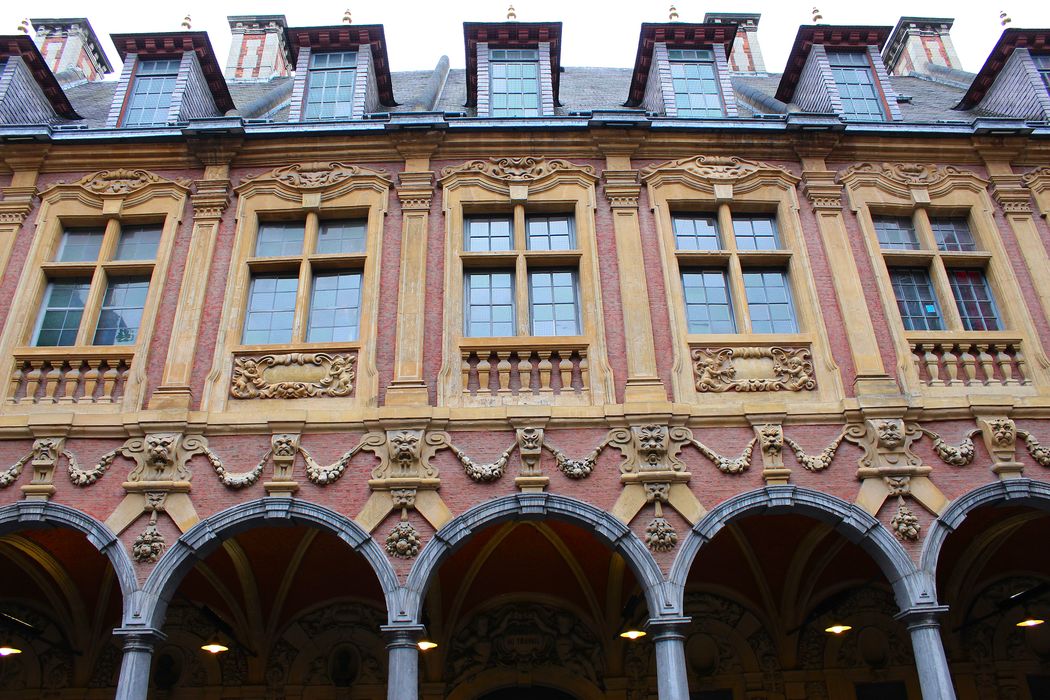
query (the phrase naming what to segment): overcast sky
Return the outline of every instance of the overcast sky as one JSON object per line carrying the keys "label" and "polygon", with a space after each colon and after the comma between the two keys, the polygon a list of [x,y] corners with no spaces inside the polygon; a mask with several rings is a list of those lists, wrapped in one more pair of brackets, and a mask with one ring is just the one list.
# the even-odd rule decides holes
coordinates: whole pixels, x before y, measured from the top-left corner
{"label": "overcast sky", "polygon": [[[462,22],[467,21],[505,21],[507,0],[388,0],[384,2],[282,2],[274,0],[151,2],[96,2],[49,0],[30,4],[9,0],[0,12],[4,33],[11,33],[23,18],[18,8],[33,5],[31,18],[80,17],[85,11],[113,64],[120,68],[109,34],[120,32],[177,31],[186,12],[192,16],[192,30],[206,30],[223,66],[231,43],[227,15],[284,14],[292,27],[339,24],[348,6],[355,24],[384,24],[391,66],[394,71],[431,69],[441,55],[448,55],[453,67],[463,67]],[[670,3],[657,0],[622,2],[603,0],[520,0],[514,3],[520,21],[563,21],[562,65],[570,66],[633,67],[640,22],[666,22]],[[884,0],[874,3],[817,0],[826,24],[894,25],[901,15],[955,18],[952,37],[965,70],[978,71],[1001,32],[999,12],[1007,9],[1016,28],[1050,28],[1050,2],[1010,0],[1009,4],[961,3],[957,0]],[[758,36],[768,71],[781,72],[799,24],[810,24],[813,2],[793,0],[686,0],[676,4],[682,22],[702,22],[705,11],[761,12]]]}

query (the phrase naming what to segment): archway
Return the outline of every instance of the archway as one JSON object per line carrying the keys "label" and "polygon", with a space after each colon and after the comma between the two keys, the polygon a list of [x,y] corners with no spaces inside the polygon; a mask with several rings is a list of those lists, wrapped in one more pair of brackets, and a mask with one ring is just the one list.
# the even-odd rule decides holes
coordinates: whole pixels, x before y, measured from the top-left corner
{"label": "archway", "polygon": [[[1009,697],[1032,700],[1050,696],[1050,562],[1037,544],[1050,540],[1050,488],[1045,484],[1014,479],[1013,483],[991,484],[958,498],[939,520],[924,553],[924,563],[934,568],[940,602],[950,608],[941,627],[959,700]],[[1034,626],[1019,626],[1023,621],[1039,619],[1048,621]]]}
{"label": "archway", "polygon": [[113,695],[121,662],[122,648],[111,632],[121,623],[125,587],[131,585],[130,565],[121,548],[111,546],[116,539],[102,524],[83,514],[55,504],[38,502],[0,507],[0,615],[0,644],[21,652],[0,657],[0,698],[35,698],[49,695],[84,696],[94,692],[100,696]]}
{"label": "archway", "polygon": [[[480,698],[543,697],[599,700],[628,687],[643,694],[655,689],[655,666],[649,641],[629,642],[619,634],[629,627],[641,627],[650,614],[641,577],[659,575],[648,553],[626,527],[600,511],[570,499],[545,494],[534,502],[543,508],[522,512],[517,497],[499,499],[465,514],[438,533],[409,576],[409,587],[424,593],[420,617],[436,647],[421,657],[422,697],[449,700],[476,700]],[[630,563],[621,552],[645,556]]]}
{"label": "archway", "polygon": [[540,686],[532,686],[524,688],[506,688],[488,693],[477,700],[577,700],[571,695],[561,691]]}

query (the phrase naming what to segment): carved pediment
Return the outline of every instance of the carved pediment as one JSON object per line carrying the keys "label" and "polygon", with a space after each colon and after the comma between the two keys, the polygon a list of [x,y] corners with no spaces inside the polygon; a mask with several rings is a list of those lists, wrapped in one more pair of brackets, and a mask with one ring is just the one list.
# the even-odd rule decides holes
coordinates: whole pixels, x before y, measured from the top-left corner
{"label": "carved pediment", "polygon": [[185,189],[189,189],[191,183],[188,179],[169,180],[145,169],[113,169],[99,171],[86,175],[73,183],[57,182],[50,189],[61,186],[76,186],[96,195],[125,196],[151,185],[173,185]]}
{"label": "carved pediment", "polygon": [[975,173],[949,165],[943,166],[933,164],[892,162],[894,163],[859,163],[844,170],[837,176],[836,181],[850,188],[873,186],[891,193],[906,196],[914,189],[930,189],[938,193],[956,186],[967,186],[971,189],[983,189],[989,184]]}
{"label": "carved pediment", "polygon": [[1045,190],[1050,184],[1050,167],[1043,166],[1032,170],[1026,173],[1022,177],[1022,181],[1025,186],[1037,192]]}
{"label": "carved pediment", "polygon": [[[754,161],[736,157],[709,155],[699,155],[693,157],[652,165],[641,170],[642,181],[656,185],[672,182],[684,182],[702,190],[711,190],[717,184],[728,184],[738,187],[752,181],[756,183],[775,183],[780,185],[793,187],[800,179],[786,169],[759,161]],[[745,187],[741,192],[748,191]]]}
{"label": "carved pediment", "polygon": [[391,182],[388,175],[384,172],[355,165],[331,161],[333,162],[315,162],[297,163],[276,168],[270,171],[253,177],[245,178],[240,187],[252,184],[274,182],[299,191],[311,191],[328,189],[358,178],[375,178],[387,183]]}
{"label": "carved pediment", "polygon": [[498,180],[517,183],[526,183],[542,179],[558,172],[566,172],[583,173],[596,179],[595,169],[588,165],[580,165],[563,159],[528,157],[509,157],[472,160],[457,166],[445,167],[441,172],[442,180],[456,175],[479,174]]}

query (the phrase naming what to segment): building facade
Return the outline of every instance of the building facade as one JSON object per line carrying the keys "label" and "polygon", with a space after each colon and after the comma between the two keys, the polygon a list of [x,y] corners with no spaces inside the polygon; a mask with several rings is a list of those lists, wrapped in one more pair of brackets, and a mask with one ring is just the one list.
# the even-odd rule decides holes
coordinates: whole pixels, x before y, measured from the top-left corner
{"label": "building facade", "polygon": [[758,46],[759,15],[738,13],[641,26],[633,69],[562,67],[560,22],[465,22],[466,69],[391,73],[382,25],[289,27],[283,15],[229,17],[234,43],[224,67],[203,31],[112,35],[123,64],[117,77],[86,18],[32,19],[36,34],[0,37],[0,614],[0,698],[235,698],[732,700],[1048,698],[1050,690],[1050,566],[1038,543],[1050,537],[1050,30],[1007,29],[979,73],[961,71],[947,19],[904,17],[894,26],[801,26],[783,72],[770,73]]}

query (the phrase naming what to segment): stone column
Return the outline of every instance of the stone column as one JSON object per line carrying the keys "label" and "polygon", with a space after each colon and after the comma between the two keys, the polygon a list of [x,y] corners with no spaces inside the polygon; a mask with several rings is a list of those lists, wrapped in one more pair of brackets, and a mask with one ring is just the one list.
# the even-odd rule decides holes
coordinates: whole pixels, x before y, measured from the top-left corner
{"label": "stone column", "polygon": [[150,675],[150,668],[154,646],[167,637],[157,629],[145,627],[126,627],[114,630],[115,635],[123,637],[123,656],[115,700],[143,700],[147,697]]}
{"label": "stone column", "polygon": [[915,608],[903,611],[895,617],[905,622],[911,636],[916,667],[924,700],[955,700],[956,696],[952,682],[940,632],[939,616],[948,611],[947,605],[927,608]]}
{"label": "stone column", "polygon": [[654,643],[657,669],[658,695],[659,700],[688,700],[689,696],[685,655],[685,630],[691,619],[684,617],[669,617],[665,618],[653,618],[648,621],[647,627]]}
{"label": "stone column", "polygon": [[425,630],[422,625],[412,624],[394,624],[380,627],[388,641],[387,646],[388,651],[387,700],[417,700],[419,696],[419,650],[417,643],[424,635]]}

